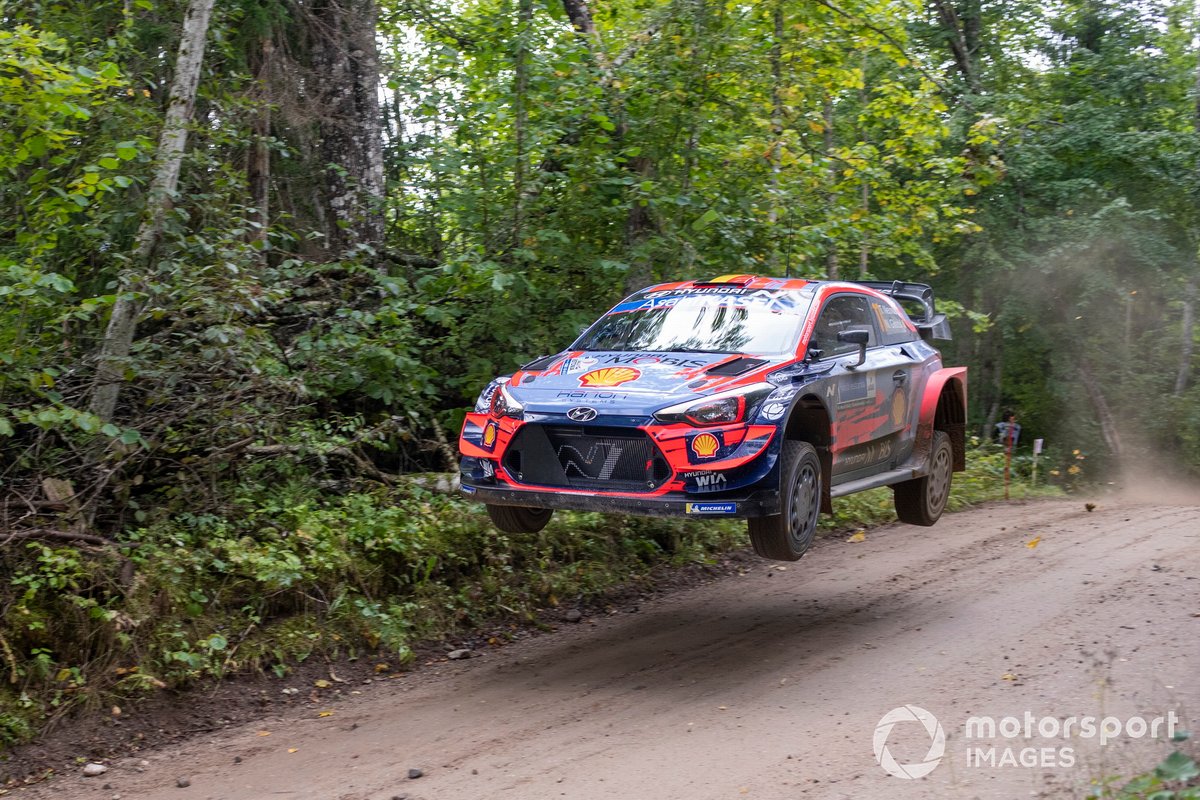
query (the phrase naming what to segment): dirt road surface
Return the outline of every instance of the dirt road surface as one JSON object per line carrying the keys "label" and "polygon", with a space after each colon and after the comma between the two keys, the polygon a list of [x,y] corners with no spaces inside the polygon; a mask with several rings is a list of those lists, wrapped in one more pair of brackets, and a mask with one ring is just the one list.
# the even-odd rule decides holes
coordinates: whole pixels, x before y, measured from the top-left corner
{"label": "dirt road surface", "polygon": [[[368,689],[331,709],[332,715],[272,719],[150,755],[148,765],[118,761],[102,779],[68,775],[14,797],[262,800],[268,798],[456,800],[495,799],[704,800],[708,798],[979,798],[1083,797],[1093,779],[1147,769],[1171,750],[1129,721],[1177,714],[1177,729],[1200,731],[1200,495],[1149,503],[1103,497],[1091,513],[1076,499],[989,507],[948,516],[931,529],[895,525],[867,532],[866,541],[824,540],[794,566],[757,562],[745,572],[626,611],[565,626],[559,632]],[[945,754],[932,772],[919,780],[890,776],[876,760],[873,738],[884,714],[905,704],[927,709],[946,732]],[[881,743],[899,766],[920,765],[935,741],[919,721],[898,721]],[[1123,732],[1101,747],[1097,738],[1051,735],[1049,721],[1114,716]],[[1031,737],[967,738],[967,717],[1026,718],[1033,719]]]}

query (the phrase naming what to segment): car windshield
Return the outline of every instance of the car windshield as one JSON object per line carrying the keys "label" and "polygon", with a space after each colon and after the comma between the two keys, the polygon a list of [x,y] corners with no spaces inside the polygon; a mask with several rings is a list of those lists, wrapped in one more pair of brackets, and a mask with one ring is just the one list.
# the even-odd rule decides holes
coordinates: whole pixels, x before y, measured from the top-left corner
{"label": "car windshield", "polygon": [[600,351],[752,353],[767,355],[788,354],[794,352],[811,298],[811,292],[754,290],[722,287],[720,292],[707,293],[702,290],[670,290],[639,293],[619,305],[594,325],[574,344],[573,349]]}

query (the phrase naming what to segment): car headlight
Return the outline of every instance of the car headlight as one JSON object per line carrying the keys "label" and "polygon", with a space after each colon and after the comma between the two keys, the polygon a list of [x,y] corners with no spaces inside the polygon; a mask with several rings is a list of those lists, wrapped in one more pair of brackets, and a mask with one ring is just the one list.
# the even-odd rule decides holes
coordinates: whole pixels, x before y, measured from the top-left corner
{"label": "car headlight", "polygon": [[474,413],[485,414],[490,412],[494,395],[502,384],[508,381],[508,377],[501,377],[491,381],[479,395],[473,409]]}
{"label": "car headlight", "polygon": [[683,422],[698,427],[737,423],[745,421],[748,409],[752,409],[767,395],[776,388],[770,384],[761,383],[696,400],[690,400],[661,409],[653,414],[658,421],[666,423],[674,423]]}
{"label": "car headlight", "polygon": [[492,416],[499,418],[504,416],[521,419],[523,415],[523,405],[510,394],[507,388],[507,381],[498,385],[491,398],[489,410]]}

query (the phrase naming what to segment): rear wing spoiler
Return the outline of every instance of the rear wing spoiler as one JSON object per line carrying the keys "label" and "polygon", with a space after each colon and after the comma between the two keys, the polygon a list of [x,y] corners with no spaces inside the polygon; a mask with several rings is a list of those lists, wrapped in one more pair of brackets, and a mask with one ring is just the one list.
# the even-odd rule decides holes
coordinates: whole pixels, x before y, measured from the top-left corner
{"label": "rear wing spoiler", "polygon": [[936,312],[933,289],[930,285],[897,281],[888,282],[880,281],[862,281],[857,283],[890,296],[898,301],[918,330],[923,339],[952,340],[950,325],[945,315]]}

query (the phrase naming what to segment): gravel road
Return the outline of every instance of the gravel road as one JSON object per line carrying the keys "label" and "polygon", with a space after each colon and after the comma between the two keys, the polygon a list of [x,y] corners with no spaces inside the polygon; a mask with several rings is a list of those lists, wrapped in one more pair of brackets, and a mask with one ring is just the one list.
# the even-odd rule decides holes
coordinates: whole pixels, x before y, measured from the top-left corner
{"label": "gravel road", "polygon": [[[270,719],[149,755],[149,765],[119,761],[101,779],[70,775],[13,796],[254,800],[278,798],[451,800],[514,799],[703,800],[710,798],[969,798],[1082,797],[1094,779],[1148,769],[1171,750],[1161,739],[1173,713],[1179,730],[1200,730],[1200,495],[1186,492],[1152,501],[1116,497],[1096,499],[1094,512],[1077,499],[991,506],[948,516],[931,529],[895,525],[869,531],[864,542],[824,539],[796,565],[755,562],[747,571],[628,610],[570,625],[555,633],[392,681],[304,719]],[[925,778],[892,777],[876,760],[876,738],[899,769],[918,773],[936,741],[914,713],[876,737],[878,723],[891,710],[905,705],[927,710],[946,736],[943,757]],[[1085,717],[1110,718],[1122,729],[1101,747],[1099,736],[1078,736]],[[992,717],[1000,730],[966,730],[969,717]],[[1162,717],[1159,742],[1138,731]],[[1014,717],[1023,730],[1004,738],[1004,717]],[[1069,739],[1054,731],[1073,716],[1076,724]]]}

